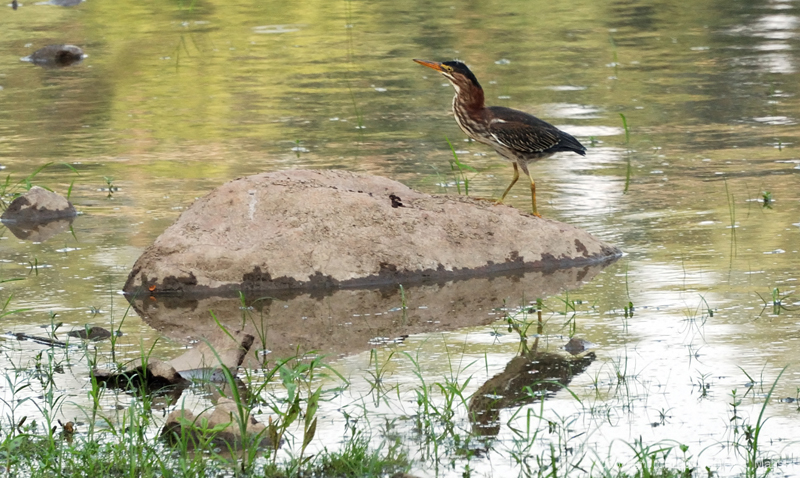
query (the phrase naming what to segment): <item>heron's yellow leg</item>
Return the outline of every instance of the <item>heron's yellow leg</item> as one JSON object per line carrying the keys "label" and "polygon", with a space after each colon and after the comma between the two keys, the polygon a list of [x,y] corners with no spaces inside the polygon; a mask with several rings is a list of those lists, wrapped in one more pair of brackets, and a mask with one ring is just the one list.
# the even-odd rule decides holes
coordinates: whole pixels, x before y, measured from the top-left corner
{"label": "heron's yellow leg", "polygon": [[533,215],[541,218],[541,215],[538,213],[536,205],[536,191],[535,182],[529,171],[526,163],[520,163],[520,166],[525,174],[527,175],[530,181],[532,202],[532,213]]}
{"label": "heron's yellow leg", "polygon": [[512,163],[513,165],[514,171],[514,175],[512,181],[505,191],[501,197],[497,202],[498,203],[502,203],[509,192],[519,178],[519,172],[518,168],[517,163]]}
{"label": "heron's yellow leg", "polygon": [[534,215],[541,218],[541,215],[537,212],[536,201],[536,188],[535,183],[532,177],[529,176],[531,185],[532,205],[532,211],[533,215]]}

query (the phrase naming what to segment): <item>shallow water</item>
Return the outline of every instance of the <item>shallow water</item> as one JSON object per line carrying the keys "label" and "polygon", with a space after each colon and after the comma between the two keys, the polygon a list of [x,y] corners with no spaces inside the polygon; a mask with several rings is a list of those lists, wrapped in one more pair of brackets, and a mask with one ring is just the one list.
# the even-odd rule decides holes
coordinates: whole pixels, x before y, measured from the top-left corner
{"label": "shallow water", "polygon": [[[621,248],[627,254],[581,287],[544,298],[546,343],[555,351],[573,333],[595,344],[596,361],[569,385],[583,403],[562,392],[547,400],[543,409],[553,422],[568,421],[570,444],[611,466],[632,453],[625,443],[672,440],[689,445],[692,462],[730,474],[742,471],[744,461],[724,442],[732,440],[731,390],[744,397],[739,415],[754,423],[761,404],[782,367],[789,365],[769,402],[762,443],[766,452],[791,457],[776,470],[797,475],[799,410],[796,401],[800,387],[797,281],[800,269],[800,158],[797,154],[799,8],[791,1],[723,2],[511,2],[468,5],[455,2],[410,5],[393,2],[227,2],[180,2],[155,6],[91,0],[70,8],[30,3],[2,10],[0,35],[0,165],[15,183],[43,164],[51,163],[32,182],[67,194],[82,213],[67,230],[39,244],[19,240],[5,228],[0,239],[0,279],[24,278],[0,285],[0,299],[23,311],[3,318],[5,330],[39,335],[51,320],[75,327],[121,320],[127,303],[118,293],[135,259],[193,200],[232,178],[260,172],[300,168],[340,168],[387,176],[428,193],[457,193],[449,167],[451,139],[461,161],[480,171],[469,175],[472,196],[499,196],[511,178],[511,168],[486,147],[464,140],[450,113],[452,89],[444,79],[412,62],[411,58],[466,60],[485,88],[488,102],[532,112],[578,137],[589,149],[587,156],[561,155],[533,165],[541,214],[576,225]],[[409,337],[403,345],[376,347],[381,358],[396,349],[419,354],[421,375],[435,382],[474,362],[458,376],[472,376],[467,394],[503,368],[518,351],[518,340],[499,322]],[[364,350],[334,362],[354,383],[345,396],[327,405],[323,431],[339,437],[345,424],[339,410],[370,389],[365,379],[371,355]],[[122,322],[121,356],[134,357],[154,343],[157,354],[178,355],[187,337],[163,336],[131,313]],[[79,45],[88,56],[81,63],[64,68],[45,68],[18,60],[47,44]],[[71,396],[64,416],[79,416],[87,382],[85,365],[68,369],[58,386]],[[473,471],[487,475],[513,467],[505,451],[469,461]],[[410,386],[419,380],[405,355],[395,353],[387,380]],[[28,358],[42,347],[6,340],[5,368]],[[373,410],[390,418],[417,411],[413,398]],[[506,202],[523,210],[530,206],[528,188],[520,184]],[[552,432],[529,453],[536,455],[560,435]],[[511,431],[502,427],[499,448],[512,448]],[[520,306],[521,294],[516,290],[507,293],[508,307]],[[463,461],[438,473],[455,476],[463,471]],[[435,307],[409,296],[409,308]],[[624,306],[634,304],[634,316],[625,318]],[[764,207],[763,192],[771,193],[771,207]],[[630,128],[627,141],[620,113]]]}

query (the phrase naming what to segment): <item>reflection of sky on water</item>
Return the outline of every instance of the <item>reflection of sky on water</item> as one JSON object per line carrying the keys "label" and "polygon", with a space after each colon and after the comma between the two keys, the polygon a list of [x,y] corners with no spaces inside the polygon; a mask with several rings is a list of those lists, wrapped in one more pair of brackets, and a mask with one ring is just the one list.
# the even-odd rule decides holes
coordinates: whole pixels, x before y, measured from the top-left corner
{"label": "reflection of sky on water", "polygon": [[[579,219],[587,228],[589,223],[603,222],[601,217],[619,210],[619,202],[624,185],[624,176],[608,176],[611,171],[618,172],[620,163],[624,163],[624,151],[617,148],[598,146],[590,149],[590,153],[585,156],[560,154],[554,159],[560,167],[551,168],[541,184],[547,184],[549,188],[556,188],[562,198],[552,205],[561,214],[574,220]],[[541,167],[535,165],[532,169],[533,179],[538,179],[535,171]],[[554,191],[544,191],[545,197],[552,197]],[[521,191],[517,190],[517,195],[523,195]]]}
{"label": "reflection of sky on water", "polygon": [[792,125],[797,123],[794,119],[783,116],[770,116],[768,117],[762,117],[752,118],[756,121],[763,123],[774,125]]}
{"label": "reflection of sky on water", "polygon": [[796,72],[794,59],[791,55],[778,53],[767,53],[756,56],[744,56],[736,58],[733,61],[736,66],[747,67],[754,67],[765,72],[769,73],[790,74]]}
{"label": "reflection of sky on water", "polygon": [[771,40],[765,43],[753,45],[749,48],[762,52],[772,52],[770,53],[760,53],[756,56],[744,56],[734,59],[736,65],[755,67],[767,73],[790,74],[797,72],[796,60],[791,53],[778,53],[778,51],[788,51],[793,49],[792,45],[781,40],[791,40],[797,36],[797,30],[800,20],[797,16],[788,14],[772,14],[761,16],[751,24],[738,26],[729,30],[730,34],[738,36],[749,36]]}
{"label": "reflection of sky on water", "polygon": [[598,106],[563,103],[557,103],[555,104],[543,104],[538,107],[546,117],[559,118],[584,119],[591,119],[600,118],[601,109]]}
{"label": "reflection of sky on water", "polygon": [[776,14],[772,15],[765,15],[758,19],[751,28],[754,33],[760,36],[762,35],[769,38],[770,32],[786,30],[795,30],[800,22],[797,16],[785,14]]}

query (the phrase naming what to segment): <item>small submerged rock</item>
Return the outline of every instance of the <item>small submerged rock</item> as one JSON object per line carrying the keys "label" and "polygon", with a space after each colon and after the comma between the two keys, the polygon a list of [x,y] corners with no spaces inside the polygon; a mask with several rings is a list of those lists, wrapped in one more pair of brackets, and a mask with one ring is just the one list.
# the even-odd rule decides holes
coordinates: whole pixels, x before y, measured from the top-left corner
{"label": "small submerged rock", "polygon": [[25,57],[21,58],[22,61],[27,61],[48,68],[59,68],[69,66],[81,62],[85,56],[82,49],[76,46],[63,44],[59,45],[49,45],[44,47]]}
{"label": "small submerged rock", "polygon": [[85,340],[96,341],[103,340],[111,337],[112,333],[103,327],[95,326],[90,326],[85,328],[67,332],[67,336],[78,338]]}
{"label": "small submerged rock", "polygon": [[72,203],[59,194],[34,185],[29,191],[13,200],[9,205],[0,218],[4,222],[23,224],[41,223],[64,218],[71,218],[76,216],[77,212]]}
{"label": "small submerged rock", "polygon": [[592,343],[578,337],[572,337],[569,341],[564,347],[565,351],[566,351],[573,355],[577,355],[581,353],[594,346]]}

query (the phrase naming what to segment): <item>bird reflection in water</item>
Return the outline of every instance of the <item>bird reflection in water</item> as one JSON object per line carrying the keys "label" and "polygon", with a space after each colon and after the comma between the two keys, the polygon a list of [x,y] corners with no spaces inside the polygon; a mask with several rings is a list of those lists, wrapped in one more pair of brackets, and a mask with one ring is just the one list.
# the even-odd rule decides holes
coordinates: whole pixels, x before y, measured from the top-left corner
{"label": "bird reflection in water", "polygon": [[596,358],[595,352],[585,352],[581,339],[572,339],[565,349],[571,354],[538,351],[539,341],[543,328],[541,308],[537,312],[537,333],[532,345],[528,348],[527,337],[521,332],[522,348],[520,354],[511,359],[504,371],[494,376],[481,386],[472,397],[469,404],[469,414],[474,434],[482,436],[496,436],[500,429],[499,417],[501,409],[522,406],[552,395],[566,387],[571,381],[573,377],[585,371]]}

